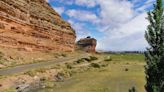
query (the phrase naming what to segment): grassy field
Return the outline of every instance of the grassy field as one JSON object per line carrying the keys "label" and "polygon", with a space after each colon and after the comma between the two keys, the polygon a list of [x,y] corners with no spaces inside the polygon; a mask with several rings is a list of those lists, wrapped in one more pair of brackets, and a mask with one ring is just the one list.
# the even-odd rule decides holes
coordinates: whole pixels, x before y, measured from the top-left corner
{"label": "grassy field", "polygon": [[104,57],[111,56],[112,60],[113,61],[109,61],[109,65],[106,67],[96,68],[92,68],[84,72],[76,74],[69,78],[63,82],[61,82],[57,83],[55,87],[51,88],[42,89],[37,92],[128,92],[129,88],[135,86],[137,90],[137,92],[145,92],[144,89],[145,82],[144,71],[144,67],[145,63],[144,60],[144,56],[141,54],[99,54],[101,55],[97,55],[97,57],[102,59],[101,63],[102,62],[106,62],[103,59]]}

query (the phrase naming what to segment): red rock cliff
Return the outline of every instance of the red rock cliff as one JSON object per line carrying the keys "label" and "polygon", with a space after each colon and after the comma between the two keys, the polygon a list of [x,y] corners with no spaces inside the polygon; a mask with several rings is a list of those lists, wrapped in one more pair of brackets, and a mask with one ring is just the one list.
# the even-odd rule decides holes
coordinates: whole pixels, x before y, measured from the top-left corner
{"label": "red rock cliff", "polygon": [[78,49],[91,53],[89,52],[94,53],[96,52],[96,50],[97,40],[93,38],[88,37],[86,38],[81,39],[75,44],[77,45],[77,49]]}
{"label": "red rock cliff", "polygon": [[22,49],[33,51],[34,50],[45,50],[66,51],[72,51],[74,50],[75,38],[76,38],[74,30],[71,28],[70,24],[64,21],[50,6],[45,0],[0,0],[0,46],[3,47]]}

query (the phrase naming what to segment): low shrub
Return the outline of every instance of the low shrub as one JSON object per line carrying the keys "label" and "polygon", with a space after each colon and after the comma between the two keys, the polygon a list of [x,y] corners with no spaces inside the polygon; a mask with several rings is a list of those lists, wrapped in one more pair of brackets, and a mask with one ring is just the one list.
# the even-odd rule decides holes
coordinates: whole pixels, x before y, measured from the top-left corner
{"label": "low shrub", "polygon": [[133,88],[129,89],[129,92],[137,92],[135,88],[136,87],[131,87]]}
{"label": "low shrub", "polygon": [[46,77],[42,77],[41,76],[40,81],[47,81],[49,79]]}
{"label": "low shrub", "polygon": [[75,62],[79,64],[83,62],[84,62],[86,61],[82,58],[83,59],[79,59],[76,61]]}
{"label": "low shrub", "polygon": [[98,58],[94,56],[91,56],[89,57],[91,61],[97,60]]}
{"label": "low shrub", "polygon": [[97,63],[91,63],[91,67],[98,68],[102,67]]}
{"label": "low shrub", "polygon": [[72,69],[73,68],[70,64],[66,64],[67,69]]}
{"label": "low shrub", "polygon": [[82,58],[76,61],[75,62],[79,64],[80,63],[87,61],[87,62],[91,62],[98,59],[98,58],[94,56],[90,56],[87,58]]}
{"label": "low shrub", "polygon": [[82,58],[82,59],[87,61],[88,62],[92,61],[91,60],[90,58]]}
{"label": "low shrub", "polygon": [[126,67],[125,71],[129,71],[128,67],[127,69]]}
{"label": "low shrub", "polygon": [[46,68],[40,68],[36,70],[36,72],[43,73],[47,72],[46,71]]}
{"label": "low shrub", "polygon": [[0,59],[2,59],[4,55],[1,51],[0,54]]}
{"label": "low shrub", "polygon": [[67,55],[62,53],[61,56],[66,57],[67,57]]}
{"label": "low shrub", "polygon": [[100,66],[104,67],[107,67],[108,65],[108,63],[105,63]]}
{"label": "low shrub", "polygon": [[36,71],[32,70],[30,70],[24,73],[25,74],[26,74],[32,77],[34,77],[36,75]]}

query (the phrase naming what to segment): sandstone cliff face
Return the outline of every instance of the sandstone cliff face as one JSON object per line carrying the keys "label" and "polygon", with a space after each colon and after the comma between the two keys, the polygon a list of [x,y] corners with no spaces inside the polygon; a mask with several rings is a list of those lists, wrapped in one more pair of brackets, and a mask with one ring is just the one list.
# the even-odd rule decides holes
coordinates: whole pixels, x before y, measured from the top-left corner
{"label": "sandstone cliff face", "polygon": [[78,49],[91,53],[95,53],[96,51],[97,40],[93,38],[88,37],[86,38],[81,39],[77,42],[76,46],[77,44],[77,49]]}
{"label": "sandstone cliff face", "polygon": [[50,6],[45,0],[0,0],[0,46],[3,47],[22,49],[30,51],[37,50],[45,50],[66,51],[72,51],[74,50],[75,38],[76,38],[74,30],[71,28],[70,24],[64,21]]}

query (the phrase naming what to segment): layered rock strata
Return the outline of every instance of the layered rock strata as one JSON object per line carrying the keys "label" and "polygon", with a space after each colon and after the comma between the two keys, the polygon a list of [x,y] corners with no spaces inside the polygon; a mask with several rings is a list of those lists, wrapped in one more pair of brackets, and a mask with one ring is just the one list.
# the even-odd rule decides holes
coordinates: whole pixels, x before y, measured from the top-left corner
{"label": "layered rock strata", "polygon": [[51,6],[44,0],[0,0],[0,46],[3,47],[7,47],[11,48],[22,49],[30,51],[39,50],[43,51],[47,50],[64,51],[74,51],[75,45],[75,40],[76,38],[74,30],[71,28],[70,24],[65,21],[61,18],[59,14],[57,14]]}
{"label": "layered rock strata", "polygon": [[96,51],[97,40],[93,38],[88,37],[86,38],[81,39],[76,43],[76,47],[78,50],[82,50],[90,53],[95,53]]}

